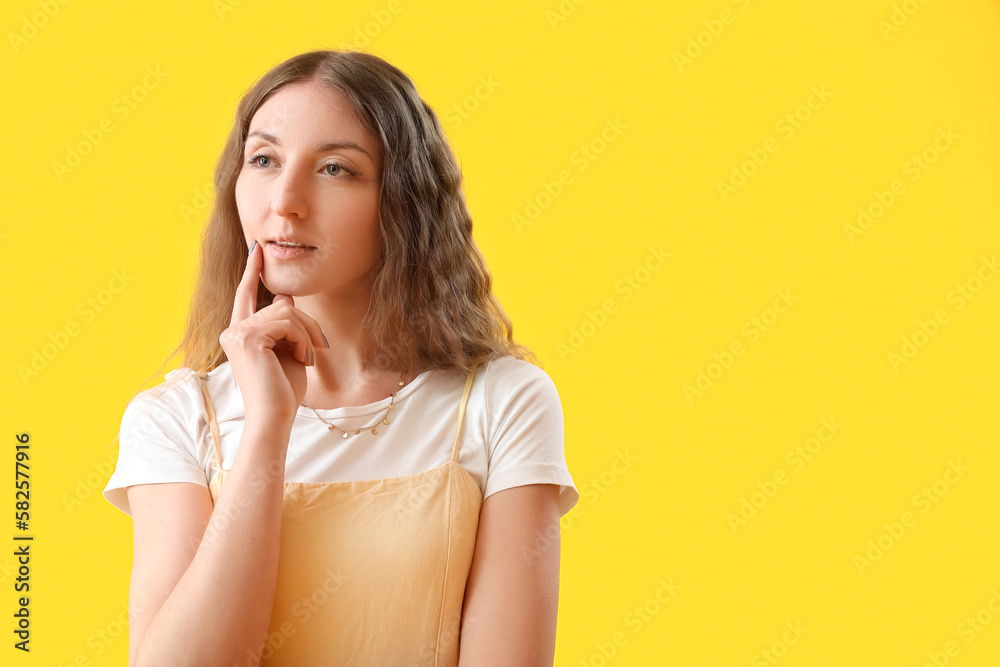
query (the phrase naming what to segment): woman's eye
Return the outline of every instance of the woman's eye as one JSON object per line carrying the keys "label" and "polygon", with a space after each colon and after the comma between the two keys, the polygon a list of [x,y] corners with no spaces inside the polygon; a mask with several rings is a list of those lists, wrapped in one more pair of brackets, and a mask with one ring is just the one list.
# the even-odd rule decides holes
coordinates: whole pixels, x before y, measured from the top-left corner
{"label": "woman's eye", "polygon": [[[344,166],[337,163],[331,163],[325,166],[329,170],[326,172],[330,175],[335,176],[341,173],[352,175],[356,175],[356,172]],[[329,168],[334,167],[337,171],[335,172],[330,172]]]}
{"label": "woman's eye", "polygon": [[[355,171],[337,163],[330,163],[324,166],[327,175],[336,176],[347,174],[352,176],[357,175]],[[271,159],[269,156],[262,154],[257,154],[249,158],[248,163],[252,168],[267,168]]]}

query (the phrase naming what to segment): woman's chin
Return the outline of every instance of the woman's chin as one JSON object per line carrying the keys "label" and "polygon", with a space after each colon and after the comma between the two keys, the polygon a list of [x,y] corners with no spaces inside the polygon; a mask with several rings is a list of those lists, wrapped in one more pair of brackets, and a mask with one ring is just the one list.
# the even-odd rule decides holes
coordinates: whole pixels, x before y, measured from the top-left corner
{"label": "woman's chin", "polygon": [[300,280],[289,277],[277,276],[272,276],[269,278],[262,274],[261,279],[262,284],[273,294],[285,294],[291,296],[306,296],[314,292]]}

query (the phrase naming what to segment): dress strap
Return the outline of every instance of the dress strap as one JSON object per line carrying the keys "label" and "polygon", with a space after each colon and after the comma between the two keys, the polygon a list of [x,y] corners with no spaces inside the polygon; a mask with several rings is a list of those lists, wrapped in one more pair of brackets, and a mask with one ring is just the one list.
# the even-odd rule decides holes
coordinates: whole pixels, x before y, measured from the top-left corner
{"label": "dress strap", "polygon": [[459,408],[458,415],[456,432],[452,455],[452,461],[458,462],[460,447],[460,437],[464,415],[476,371],[479,364],[477,362],[467,376],[463,394]]}
{"label": "dress strap", "polygon": [[218,472],[222,470],[222,464],[220,448],[220,439],[219,430],[214,409],[211,402],[207,387],[207,373],[198,370],[198,374],[201,379],[201,388],[211,431],[213,442],[213,450]]}

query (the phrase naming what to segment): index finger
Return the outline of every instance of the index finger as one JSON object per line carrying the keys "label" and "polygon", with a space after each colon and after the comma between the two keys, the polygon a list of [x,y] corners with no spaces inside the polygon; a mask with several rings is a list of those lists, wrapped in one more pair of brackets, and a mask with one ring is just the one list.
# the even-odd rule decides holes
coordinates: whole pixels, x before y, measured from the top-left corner
{"label": "index finger", "polygon": [[236,289],[230,326],[233,326],[254,314],[256,310],[258,287],[262,265],[262,251],[255,239],[248,254],[247,263],[242,278]]}

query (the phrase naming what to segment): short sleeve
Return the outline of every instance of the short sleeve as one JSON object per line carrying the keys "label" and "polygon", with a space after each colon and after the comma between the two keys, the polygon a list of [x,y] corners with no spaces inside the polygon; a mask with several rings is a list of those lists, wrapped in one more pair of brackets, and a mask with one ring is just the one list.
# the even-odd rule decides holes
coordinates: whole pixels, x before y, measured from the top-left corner
{"label": "short sleeve", "polygon": [[198,432],[198,420],[204,409],[199,388],[193,383],[201,380],[190,369],[180,369],[167,374],[166,383],[140,393],[125,408],[119,432],[119,451],[116,466],[103,492],[105,499],[127,515],[131,516],[126,490],[128,486],[148,483],[191,482],[207,487],[208,482],[197,452]]}
{"label": "short sleeve", "polygon": [[567,466],[564,448],[564,422],[561,402],[556,388],[550,377],[540,368],[528,362],[511,357],[505,357],[488,364],[485,376],[488,423],[488,471],[483,500],[500,490],[529,484],[550,483],[559,485],[559,510],[561,517],[578,502],[580,496]]}

